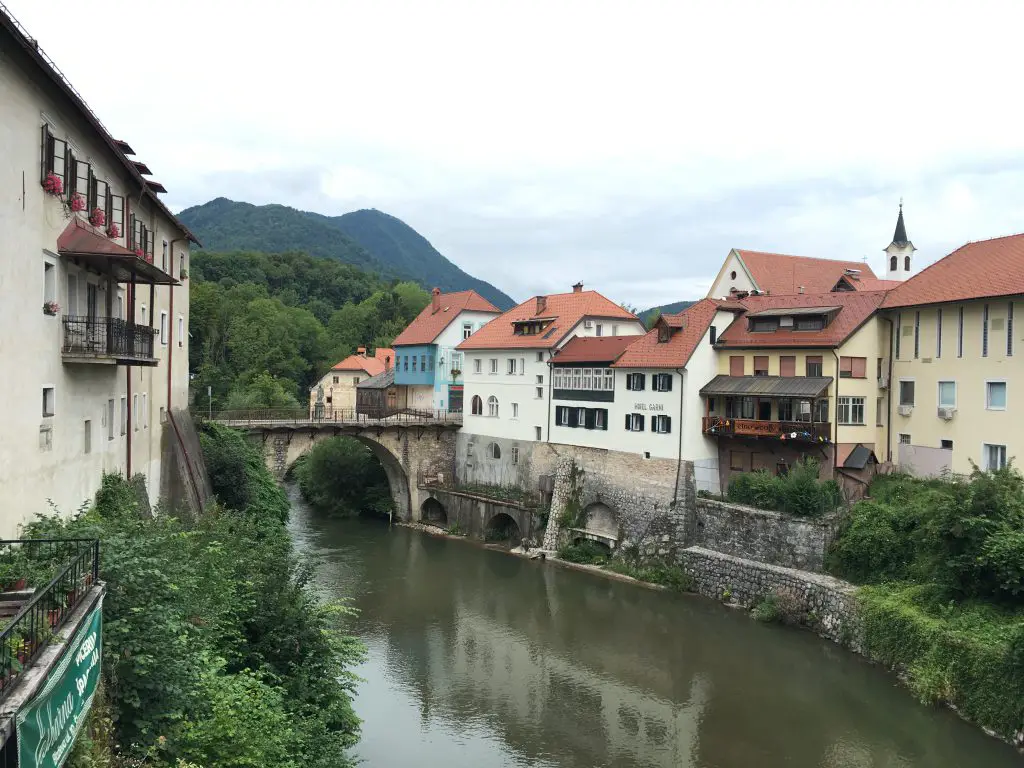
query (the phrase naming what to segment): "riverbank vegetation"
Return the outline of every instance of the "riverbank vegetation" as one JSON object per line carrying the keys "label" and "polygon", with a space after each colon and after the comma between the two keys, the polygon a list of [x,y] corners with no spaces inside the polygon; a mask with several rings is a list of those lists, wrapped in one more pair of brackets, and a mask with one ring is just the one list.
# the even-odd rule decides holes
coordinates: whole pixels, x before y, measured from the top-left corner
{"label": "riverbank vegetation", "polygon": [[190,300],[190,370],[196,373],[193,383],[199,405],[207,405],[207,387],[211,387],[213,408],[306,407],[309,389],[335,363],[354,353],[359,346],[384,347],[428,304],[429,294],[413,282],[387,282],[369,272],[329,259],[314,258],[302,253],[269,254],[254,252],[211,253],[199,250],[192,257]]}
{"label": "riverbank vegetation", "polygon": [[854,505],[829,553],[828,568],[834,574],[864,586],[859,594],[864,615],[866,651],[872,658],[905,671],[907,683],[922,702],[950,702],[968,718],[1009,738],[1024,730],[1024,477],[1013,467],[993,472],[974,471],[970,478],[952,481],[920,480],[900,475],[877,478],[871,488],[871,499]]}
{"label": "riverbank vegetation", "polygon": [[344,752],[358,737],[358,723],[350,701],[356,680],[349,667],[361,657],[361,644],[337,632],[344,609],[320,605],[307,587],[309,572],[296,559],[284,524],[287,502],[242,435],[211,424],[202,435],[203,450],[211,464],[211,478],[219,502],[194,521],[172,516],[167,509],[151,515],[141,504],[133,483],[119,476],[106,475],[93,505],[68,518],[43,516],[26,528],[29,537],[84,537],[101,539],[101,579],[105,582],[102,693],[69,763],[74,768],[195,765],[234,768],[270,765],[291,768],[341,768],[352,764]]}
{"label": "riverbank vegetation", "polygon": [[387,477],[380,462],[365,444],[352,437],[335,437],[316,443],[308,453],[299,459],[292,471],[303,497],[317,513],[334,517],[354,516],[362,513],[387,516],[393,512],[393,502]]}
{"label": "riverbank vegetation", "polygon": [[802,517],[817,517],[835,511],[843,502],[842,492],[835,480],[819,480],[819,465],[814,459],[804,459],[792,465],[786,474],[776,475],[764,470],[737,474],[730,480],[727,493],[728,501]]}
{"label": "riverbank vegetation", "polygon": [[618,553],[613,556],[608,548],[590,540],[582,540],[563,544],[557,551],[558,558],[571,563],[598,566],[615,573],[628,576],[637,580],[679,591],[689,591],[692,587],[692,580],[680,565],[657,559],[642,559],[638,557],[631,557],[629,553]]}

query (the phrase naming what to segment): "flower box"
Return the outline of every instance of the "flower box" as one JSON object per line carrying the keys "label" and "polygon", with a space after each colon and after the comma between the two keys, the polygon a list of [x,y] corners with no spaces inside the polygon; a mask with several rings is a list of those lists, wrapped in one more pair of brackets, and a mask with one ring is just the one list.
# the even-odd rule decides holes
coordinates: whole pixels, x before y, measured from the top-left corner
{"label": "flower box", "polygon": [[42,183],[43,189],[48,194],[57,197],[61,197],[64,192],[63,180],[58,176],[51,172],[45,178]]}
{"label": "flower box", "polygon": [[105,212],[98,207],[93,209],[90,215],[89,220],[92,225],[98,228],[102,228],[106,222]]}
{"label": "flower box", "polygon": [[115,239],[119,238],[121,234],[118,225],[115,223],[111,223],[106,231],[107,236],[111,239]]}
{"label": "flower box", "polygon": [[58,314],[60,310],[60,305],[55,301],[49,301],[43,303],[43,313],[50,316],[54,316]]}
{"label": "flower box", "polygon": [[69,207],[72,212],[79,212],[85,210],[86,206],[85,198],[80,194],[76,194],[69,200]]}

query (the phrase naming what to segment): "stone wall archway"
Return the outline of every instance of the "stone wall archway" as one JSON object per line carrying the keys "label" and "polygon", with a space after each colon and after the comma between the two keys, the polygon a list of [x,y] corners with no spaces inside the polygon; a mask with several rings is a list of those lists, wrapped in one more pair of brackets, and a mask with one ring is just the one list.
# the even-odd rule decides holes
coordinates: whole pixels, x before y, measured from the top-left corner
{"label": "stone wall archway", "polygon": [[490,541],[509,541],[515,544],[519,544],[523,537],[523,533],[517,521],[510,514],[501,512],[492,516],[485,526],[484,535],[485,540]]}
{"label": "stone wall archway", "polygon": [[446,528],[448,525],[448,516],[447,511],[442,503],[434,497],[428,497],[421,506],[420,513],[420,518],[422,522]]}
{"label": "stone wall archway", "polygon": [[583,521],[585,529],[599,535],[617,539],[619,534],[619,524],[618,517],[612,508],[601,502],[593,502],[584,509]]}

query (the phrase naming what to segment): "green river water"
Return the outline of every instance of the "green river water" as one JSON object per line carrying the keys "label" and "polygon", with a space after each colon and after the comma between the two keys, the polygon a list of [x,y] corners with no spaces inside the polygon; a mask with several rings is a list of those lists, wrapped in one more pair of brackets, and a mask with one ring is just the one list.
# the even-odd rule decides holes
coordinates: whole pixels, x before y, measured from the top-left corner
{"label": "green river water", "polygon": [[351,628],[369,647],[356,702],[364,735],[354,751],[368,767],[495,768],[506,766],[571,767],[814,768],[1020,768],[1024,763],[1015,751],[944,710],[920,707],[890,674],[808,633],[757,624],[741,612],[695,596],[660,592],[574,570],[370,520],[326,520],[313,516],[292,488],[292,531],[299,551],[317,558],[317,585],[328,598],[346,598],[359,613]]}

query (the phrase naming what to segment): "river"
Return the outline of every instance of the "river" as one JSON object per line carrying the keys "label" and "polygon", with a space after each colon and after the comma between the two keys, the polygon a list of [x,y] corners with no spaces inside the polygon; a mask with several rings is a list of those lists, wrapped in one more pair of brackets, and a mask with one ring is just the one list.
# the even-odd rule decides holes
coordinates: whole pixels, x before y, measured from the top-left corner
{"label": "river", "polygon": [[1017,753],[944,710],[922,707],[890,675],[812,634],[755,623],[744,613],[698,597],[657,591],[548,563],[536,562],[372,520],[326,520],[313,516],[292,487],[292,531],[298,550],[317,559],[317,586],[328,598],[346,598],[359,613],[351,628],[369,647],[355,705],[362,722],[362,739],[353,752],[369,767],[494,768],[517,766],[580,768],[640,766],[654,768],[1022,768]]}

